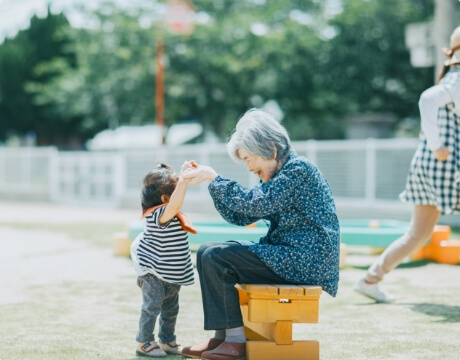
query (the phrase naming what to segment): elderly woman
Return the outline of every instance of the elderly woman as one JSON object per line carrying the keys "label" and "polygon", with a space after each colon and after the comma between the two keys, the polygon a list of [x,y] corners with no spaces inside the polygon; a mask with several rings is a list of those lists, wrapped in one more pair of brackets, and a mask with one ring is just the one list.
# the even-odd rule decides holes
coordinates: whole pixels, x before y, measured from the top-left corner
{"label": "elderly woman", "polygon": [[316,166],[296,153],[291,146],[287,132],[274,118],[260,110],[254,109],[248,111],[239,121],[227,146],[230,156],[236,161],[245,163],[247,170],[257,175],[261,180],[261,184],[251,189],[246,188],[235,181],[218,174],[210,167],[193,163],[183,177],[191,179],[189,184],[193,185],[210,180],[209,191],[216,208],[225,220],[233,224],[244,226],[261,219],[268,223],[268,233],[256,244],[246,241],[219,242],[202,245],[197,254],[197,269],[199,274],[202,294],[205,330],[215,330],[214,337],[201,344],[184,348],[181,354],[194,358],[228,360],[244,359],[246,352],[245,338],[236,283],[267,284],[296,284],[319,285],[332,296],[337,294],[339,275],[339,224],[330,185]]}

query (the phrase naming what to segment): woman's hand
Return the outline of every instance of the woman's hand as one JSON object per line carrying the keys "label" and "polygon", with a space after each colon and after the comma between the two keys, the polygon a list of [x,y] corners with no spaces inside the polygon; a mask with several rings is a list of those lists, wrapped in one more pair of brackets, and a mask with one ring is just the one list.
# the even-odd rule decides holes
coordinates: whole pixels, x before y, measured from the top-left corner
{"label": "woman's hand", "polygon": [[188,168],[182,173],[182,177],[189,180],[188,185],[197,185],[207,180],[212,182],[218,174],[214,169],[208,166],[199,165],[194,162],[194,166]]}
{"label": "woman's hand", "polygon": [[442,161],[446,161],[448,157],[449,153],[450,153],[448,148],[444,146],[441,146],[441,147],[434,151],[435,157],[436,155],[437,160]]}

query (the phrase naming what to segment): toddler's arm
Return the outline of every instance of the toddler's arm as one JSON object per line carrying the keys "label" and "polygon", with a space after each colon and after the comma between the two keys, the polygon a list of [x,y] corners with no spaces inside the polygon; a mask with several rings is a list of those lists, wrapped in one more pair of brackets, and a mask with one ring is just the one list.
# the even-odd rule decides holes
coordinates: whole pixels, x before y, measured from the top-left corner
{"label": "toddler's arm", "polygon": [[164,224],[171,220],[181,209],[183,204],[189,179],[183,179],[181,171],[177,185],[170,198],[167,206],[165,210],[159,220],[159,224]]}

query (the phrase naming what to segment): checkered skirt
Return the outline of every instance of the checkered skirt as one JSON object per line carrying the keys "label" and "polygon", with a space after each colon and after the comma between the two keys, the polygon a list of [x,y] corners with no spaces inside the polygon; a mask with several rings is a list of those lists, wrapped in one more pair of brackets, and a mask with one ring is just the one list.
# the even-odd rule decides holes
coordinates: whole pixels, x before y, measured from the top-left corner
{"label": "checkered skirt", "polygon": [[[433,153],[428,147],[426,138],[422,131],[420,134],[420,142],[411,163],[406,183],[405,189],[399,196],[403,202],[410,202],[423,205],[434,205],[444,214],[451,214],[460,213],[460,109],[456,109],[454,103],[450,103],[445,106],[438,109],[438,125],[440,133],[441,142],[448,148],[450,153],[446,161],[438,161]],[[455,71],[447,74],[443,79],[444,83],[460,81],[460,71]]]}

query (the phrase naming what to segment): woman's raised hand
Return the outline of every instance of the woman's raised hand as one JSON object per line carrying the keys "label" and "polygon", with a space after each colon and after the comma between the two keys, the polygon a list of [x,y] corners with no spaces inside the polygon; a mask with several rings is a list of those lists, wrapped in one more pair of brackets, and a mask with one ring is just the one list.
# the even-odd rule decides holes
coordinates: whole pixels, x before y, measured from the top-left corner
{"label": "woman's raised hand", "polygon": [[208,166],[200,165],[193,161],[193,165],[185,169],[182,173],[183,179],[189,179],[188,185],[197,185],[205,181],[212,181],[217,175],[214,169]]}

